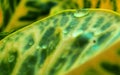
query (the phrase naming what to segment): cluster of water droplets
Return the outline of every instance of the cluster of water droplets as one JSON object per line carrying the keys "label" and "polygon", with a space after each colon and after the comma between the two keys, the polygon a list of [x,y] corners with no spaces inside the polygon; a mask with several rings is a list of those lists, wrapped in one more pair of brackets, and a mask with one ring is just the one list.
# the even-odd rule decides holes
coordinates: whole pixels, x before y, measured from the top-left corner
{"label": "cluster of water droplets", "polygon": [[42,49],[40,50],[44,50],[47,49],[47,45],[40,45],[42,46],[37,46],[36,49],[38,50]]}

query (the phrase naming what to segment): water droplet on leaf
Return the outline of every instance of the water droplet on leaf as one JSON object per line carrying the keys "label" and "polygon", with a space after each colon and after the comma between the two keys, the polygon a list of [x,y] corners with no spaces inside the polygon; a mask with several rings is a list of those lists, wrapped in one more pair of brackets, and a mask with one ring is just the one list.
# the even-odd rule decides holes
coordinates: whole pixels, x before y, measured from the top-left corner
{"label": "water droplet on leaf", "polygon": [[42,45],[41,47],[42,49],[46,49],[47,47],[47,45]]}
{"label": "water droplet on leaf", "polygon": [[62,32],[65,34],[69,33],[65,30]]}
{"label": "water droplet on leaf", "polygon": [[76,17],[82,17],[88,15],[89,11],[84,9],[85,10],[80,9],[78,10],[74,13],[75,18]]}
{"label": "water droplet on leaf", "polygon": [[84,30],[80,30],[76,32],[74,32],[72,36],[75,37],[76,37],[84,32],[82,31]]}
{"label": "water droplet on leaf", "polygon": [[14,55],[11,55],[10,57],[9,55],[8,62],[13,62],[15,60],[15,56]]}

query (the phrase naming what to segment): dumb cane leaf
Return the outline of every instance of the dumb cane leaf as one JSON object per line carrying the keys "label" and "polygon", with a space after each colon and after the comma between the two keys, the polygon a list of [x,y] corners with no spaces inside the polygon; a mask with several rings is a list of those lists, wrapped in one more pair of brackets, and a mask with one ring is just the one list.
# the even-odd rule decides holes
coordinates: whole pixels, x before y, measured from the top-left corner
{"label": "dumb cane leaf", "polygon": [[[11,34],[10,33],[15,31],[21,28],[34,22],[37,20],[38,20],[48,15],[51,8],[57,4],[58,3],[53,1],[47,0],[0,0],[0,16],[2,15],[2,17],[0,17],[0,31],[1,34],[5,33],[9,33],[5,35]],[[0,37],[0,39],[4,38],[5,37],[4,35]]]}
{"label": "dumb cane leaf", "polygon": [[80,10],[67,10],[52,16],[50,16],[46,18],[36,22],[17,31],[9,35],[0,41],[0,75],[51,75],[60,75],[66,72],[66,73],[73,69],[89,60],[92,56],[109,46],[113,43],[120,38],[120,27],[119,29],[120,23],[120,15],[114,12],[107,10],[84,9]]}
{"label": "dumb cane leaf", "polygon": [[100,54],[96,56],[91,59],[87,62],[73,70],[67,74],[65,75],[120,75],[120,40],[116,41],[115,43],[111,44],[112,45],[104,50],[102,51],[104,52],[98,53]]}

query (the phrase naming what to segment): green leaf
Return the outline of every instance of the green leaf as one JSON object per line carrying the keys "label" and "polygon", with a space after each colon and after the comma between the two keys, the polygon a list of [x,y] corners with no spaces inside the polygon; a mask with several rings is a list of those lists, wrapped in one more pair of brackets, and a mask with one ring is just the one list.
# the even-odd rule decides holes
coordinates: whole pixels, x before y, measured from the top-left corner
{"label": "green leaf", "polygon": [[48,15],[51,8],[57,4],[57,2],[46,0],[47,1],[43,0],[45,1],[41,0],[0,0],[0,8],[1,6],[0,14],[0,16],[2,11],[2,16],[3,16],[1,21],[0,22],[0,32],[10,32],[10,33],[15,31],[34,22],[37,20],[38,20]]}
{"label": "green leaf", "polygon": [[74,75],[72,74],[79,75],[108,75],[112,74],[115,75],[119,75],[120,73],[120,53],[119,55],[120,49],[120,45],[119,47],[120,43],[120,39],[118,40],[114,43],[110,45],[112,46],[108,47],[98,54],[85,63],[79,66],[73,70],[72,70],[65,75]]}
{"label": "green leaf", "polygon": [[[86,62],[91,58],[98,53],[99,53],[104,49],[109,46],[114,42],[119,39],[120,39],[120,24],[119,19],[120,21],[120,15],[117,13],[113,12],[109,10],[91,9],[84,9],[80,10],[68,10],[64,11],[52,16],[47,17],[23,28],[9,35],[0,41],[0,73],[4,75],[7,73],[16,75],[35,75],[33,74],[42,75],[62,75],[79,66]],[[8,68],[10,64],[12,68]]]}

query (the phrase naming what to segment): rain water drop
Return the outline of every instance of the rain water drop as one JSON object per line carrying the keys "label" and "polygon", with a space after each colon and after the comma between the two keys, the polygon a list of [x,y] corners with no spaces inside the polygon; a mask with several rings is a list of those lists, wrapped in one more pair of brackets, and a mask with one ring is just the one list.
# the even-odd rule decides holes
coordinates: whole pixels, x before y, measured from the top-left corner
{"label": "rain water drop", "polygon": [[47,45],[42,45],[41,47],[42,49],[46,49],[47,47]]}
{"label": "rain water drop", "polygon": [[83,30],[78,30],[80,31],[74,32],[72,36],[75,37],[76,37],[84,32]]}
{"label": "rain water drop", "polygon": [[100,30],[95,28],[91,28],[91,30],[90,31],[94,33],[94,36],[98,36],[103,32]]}
{"label": "rain water drop", "polygon": [[8,62],[13,62],[15,60],[15,56],[14,55],[10,55],[8,59]]}
{"label": "rain water drop", "polygon": [[63,33],[66,34],[69,32],[66,30],[64,30]]}
{"label": "rain water drop", "polygon": [[82,9],[77,10],[74,14],[75,17],[82,17],[88,15],[89,11],[84,9],[85,10]]}

